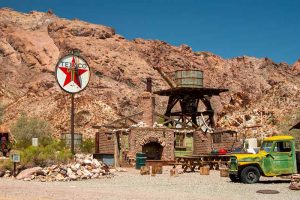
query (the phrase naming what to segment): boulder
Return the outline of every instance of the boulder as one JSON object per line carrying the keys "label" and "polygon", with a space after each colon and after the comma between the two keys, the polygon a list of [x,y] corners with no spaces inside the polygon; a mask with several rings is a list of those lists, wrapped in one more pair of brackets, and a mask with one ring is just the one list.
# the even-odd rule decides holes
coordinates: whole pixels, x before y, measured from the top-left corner
{"label": "boulder", "polygon": [[73,172],[77,171],[77,167],[76,169],[75,165],[71,165],[71,167],[70,167],[72,171],[75,171]]}
{"label": "boulder", "polygon": [[93,179],[100,177],[99,176],[99,174],[95,174],[90,178]]}
{"label": "boulder", "polygon": [[170,171],[170,176],[177,177],[178,177],[178,169],[174,168],[173,167]]}
{"label": "boulder", "polygon": [[101,166],[100,162],[96,159],[93,159],[92,161],[92,165],[96,168],[100,167]]}
{"label": "boulder", "polygon": [[81,166],[80,163],[76,163],[75,166],[76,169],[78,170],[80,167]]}
{"label": "boulder", "polygon": [[94,174],[99,174],[100,173],[100,169],[98,168],[94,169],[93,169],[90,171]]}
{"label": "boulder", "polygon": [[73,173],[69,174],[68,177],[72,180],[77,180],[79,178]]}
{"label": "boulder", "polygon": [[59,166],[57,165],[53,165],[48,169],[53,170],[55,169]]}
{"label": "boulder", "polygon": [[293,174],[291,178],[291,182],[289,188],[291,190],[300,190],[300,174]]}
{"label": "boulder", "polygon": [[73,172],[71,168],[67,168],[67,175],[70,176]]}
{"label": "boulder", "polygon": [[9,170],[6,170],[5,173],[6,174],[2,177],[6,178],[11,176],[12,174],[13,173]]}
{"label": "boulder", "polygon": [[17,175],[16,179],[20,180],[22,179],[31,177],[31,175],[35,174],[37,172],[42,170],[42,168],[40,167],[35,167],[27,169],[26,169],[22,171]]}
{"label": "boulder", "polygon": [[61,174],[57,174],[55,177],[55,180],[59,181],[63,181],[65,177]]}
{"label": "boulder", "polygon": [[82,170],[78,169],[80,170],[77,170],[76,174],[79,176],[82,176],[83,174]]}
{"label": "boulder", "polygon": [[85,165],[91,165],[92,163],[93,162],[89,159],[84,159],[83,162]]}
{"label": "boulder", "polygon": [[92,177],[93,175],[91,172],[85,169],[83,172],[83,175],[87,177],[88,178]]}

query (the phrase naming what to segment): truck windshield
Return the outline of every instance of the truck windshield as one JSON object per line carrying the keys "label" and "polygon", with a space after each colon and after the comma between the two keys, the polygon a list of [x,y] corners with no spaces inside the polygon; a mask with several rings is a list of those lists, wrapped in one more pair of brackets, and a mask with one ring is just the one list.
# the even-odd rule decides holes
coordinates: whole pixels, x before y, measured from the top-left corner
{"label": "truck windshield", "polygon": [[266,141],[262,143],[261,150],[265,150],[266,152],[270,152],[273,142],[271,141]]}

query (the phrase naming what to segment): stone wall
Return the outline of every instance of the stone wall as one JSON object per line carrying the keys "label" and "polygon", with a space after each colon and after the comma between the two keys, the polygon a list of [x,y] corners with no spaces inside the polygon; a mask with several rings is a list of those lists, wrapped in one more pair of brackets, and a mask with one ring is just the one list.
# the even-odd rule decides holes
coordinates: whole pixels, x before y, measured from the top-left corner
{"label": "stone wall", "polygon": [[142,152],[142,146],[146,144],[152,142],[156,142],[160,144],[163,148],[162,156],[162,160],[174,160],[174,133],[173,131],[169,129],[159,128],[133,128],[135,129],[131,129],[129,136],[130,152],[131,155],[135,155],[138,152]]}
{"label": "stone wall", "polygon": [[226,133],[221,134],[221,142],[219,143],[213,143],[212,140],[212,135],[208,134],[204,134],[203,132],[197,131],[195,131],[193,136],[194,138],[194,154],[206,154],[211,153],[212,149],[212,147],[218,150],[222,148],[226,149],[227,150],[231,150],[233,144],[234,144],[234,148],[238,147],[242,146],[241,145],[240,141],[235,141],[236,139],[235,135],[231,136],[233,135]]}

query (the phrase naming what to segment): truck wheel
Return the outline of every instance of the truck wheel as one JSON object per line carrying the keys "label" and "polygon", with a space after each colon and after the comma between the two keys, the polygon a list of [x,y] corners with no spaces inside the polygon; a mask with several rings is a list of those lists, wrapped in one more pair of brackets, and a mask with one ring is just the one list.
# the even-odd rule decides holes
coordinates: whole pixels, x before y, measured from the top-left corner
{"label": "truck wheel", "polygon": [[239,182],[240,181],[237,175],[231,174],[229,174],[229,177],[232,182]]}
{"label": "truck wheel", "polygon": [[241,176],[240,174],[241,178],[240,176],[242,182],[247,184],[251,184],[256,183],[259,181],[260,176],[260,172],[257,167],[252,166],[249,166],[245,167],[241,172]]}

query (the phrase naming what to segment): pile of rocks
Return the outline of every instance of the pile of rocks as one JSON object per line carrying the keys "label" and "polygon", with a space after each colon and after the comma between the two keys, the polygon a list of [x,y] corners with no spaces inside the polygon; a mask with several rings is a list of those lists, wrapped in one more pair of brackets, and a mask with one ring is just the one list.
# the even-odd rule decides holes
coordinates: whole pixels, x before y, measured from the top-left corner
{"label": "pile of rocks", "polygon": [[0,171],[0,177],[5,177],[3,178],[10,177],[12,175],[12,171],[8,170],[2,171],[1,169]]}
{"label": "pile of rocks", "polygon": [[87,179],[94,179],[102,177],[107,175],[111,175],[108,166],[103,163],[102,162],[92,158],[92,155],[76,154],[73,162],[69,164],[61,165],[51,165],[53,166],[43,168],[39,167],[30,168],[22,171],[17,175],[16,179],[21,180],[29,181],[31,180],[35,180],[44,182],[49,181],[71,181]]}
{"label": "pile of rocks", "polygon": [[293,176],[292,174],[291,181],[289,188],[289,189],[294,190],[300,190],[300,174],[294,174]]}

